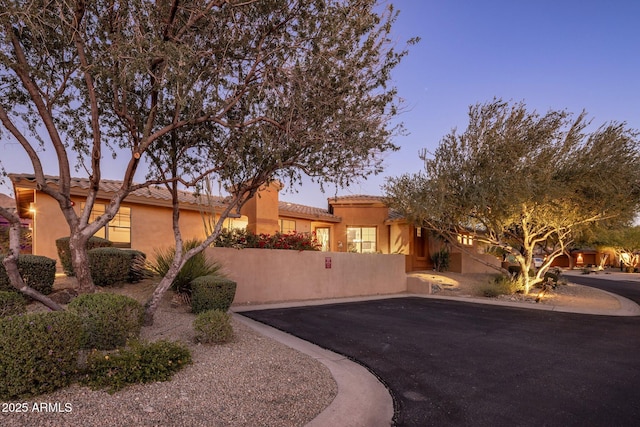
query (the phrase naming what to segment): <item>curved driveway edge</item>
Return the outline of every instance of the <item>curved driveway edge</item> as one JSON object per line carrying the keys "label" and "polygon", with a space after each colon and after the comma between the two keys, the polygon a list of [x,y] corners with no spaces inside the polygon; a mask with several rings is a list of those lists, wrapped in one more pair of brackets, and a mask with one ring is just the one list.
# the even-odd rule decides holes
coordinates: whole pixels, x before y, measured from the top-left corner
{"label": "curved driveway edge", "polygon": [[233,313],[234,318],[242,322],[263,335],[280,342],[315,359],[326,366],[330,371],[337,384],[338,390],[336,396],[330,405],[313,420],[306,425],[309,427],[339,426],[350,427],[370,427],[382,426],[387,427],[391,425],[394,414],[393,400],[387,388],[367,369],[343,356],[241,315],[237,313]]}
{"label": "curved driveway edge", "polygon": [[406,296],[457,301],[478,304],[496,305],[506,307],[515,307],[527,309],[583,314],[610,316],[640,316],[640,306],[631,300],[616,294],[602,290],[599,291],[617,299],[620,307],[616,309],[602,309],[595,307],[577,307],[557,305],[548,305],[537,303],[528,303],[494,300],[486,298],[463,297],[417,294],[407,294]]}

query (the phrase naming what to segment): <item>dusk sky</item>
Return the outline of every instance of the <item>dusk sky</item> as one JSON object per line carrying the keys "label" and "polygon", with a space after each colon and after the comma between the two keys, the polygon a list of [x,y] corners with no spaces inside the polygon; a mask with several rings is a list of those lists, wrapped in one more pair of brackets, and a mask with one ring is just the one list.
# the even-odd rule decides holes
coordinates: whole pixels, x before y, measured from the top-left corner
{"label": "dusk sky", "polygon": [[[586,109],[595,127],[611,121],[627,122],[629,127],[640,129],[640,2],[636,0],[539,0],[535,1],[493,0],[395,0],[394,4],[401,12],[394,31],[400,48],[411,37],[418,36],[423,40],[417,45],[412,47],[409,54],[394,72],[394,80],[405,103],[406,112],[400,117],[410,135],[398,137],[395,141],[402,149],[386,156],[386,168],[383,174],[346,189],[338,189],[337,195],[362,194],[381,195],[385,177],[420,171],[422,166],[417,154],[423,147],[433,151],[443,136],[455,127],[462,131],[466,128],[468,106],[490,101],[495,97],[510,101],[524,101],[529,109],[544,113],[550,109],[565,109],[576,114]],[[336,192],[330,187],[324,195],[316,184],[305,183],[295,194],[283,189],[280,200],[320,207],[327,207],[327,199]],[[7,172],[31,173],[32,169],[19,146],[5,134],[0,143],[0,154]],[[122,170],[104,171],[104,178],[120,179]],[[0,187],[0,192],[9,193],[8,187]],[[58,174],[52,167],[44,172]]]}

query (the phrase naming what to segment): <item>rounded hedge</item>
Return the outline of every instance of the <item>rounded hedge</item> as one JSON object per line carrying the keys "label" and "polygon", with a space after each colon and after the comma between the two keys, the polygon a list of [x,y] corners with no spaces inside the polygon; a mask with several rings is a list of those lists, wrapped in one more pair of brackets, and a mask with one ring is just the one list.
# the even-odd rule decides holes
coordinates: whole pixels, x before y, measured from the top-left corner
{"label": "rounded hedge", "polygon": [[213,309],[220,310],[226,313],[231,305],[235,296],[236,288],[236,282],[219,276],[208,275],[197,278],[191,281],[192,293],[192,312],[199,313]]}
{"label": "rounded hedge", "polygon": [[[17,263],[19,272],[26,285],[45,295],[51,294],[55,280],[56,264],[56,260],[43,256],[24,254],[18,256]],[[19,292],[11,284],[4,266],[0,261],[0,290]]]}
{"label": "rounded hedge", "polygon": [[[57,253],[62,265],[64,273],[68,276],[75,276],[75,274],[71,260],[71,253],[69,243],[70,237],[63,237],[56,240]],[[111,247],[114,245],[109,240],[93,236],[87,240],[87,250],[89,250],[100,247]]]}
{"label": "rounded hedge", "polygon": [[144,310],[143,306],[136,300],[127,296],[108,293],[83,294],[75,299],[68,305],[69,311],[75,313],[80,317],[82,324],[82,349],[93,349],[108,350],[125,345],[127,340],[138,338],[142,326]]}
{"label": "rounded hedge", "polygon": [[26,302],[25,298],[20,294],[16,292],[8,291],[0,291],[0,317],[12,316],[22,314],[26,311]]}
{"label": "rounded hedge", "polygon": [[71,312],[56,312],[36,313],[0,318],[0,379],[0,400],[7,400],[50,392],[70,384],[76,377],[77,360],[81,336],[81,320]]}
{"label": "rounded hedge", "polygon": [[231,323],[231,316],[227,313],[220,310],[208,310],[197,315],[193,323],[193,327],[195,332],[195,342],[200,343],[214,343],[219,344],[228,342],[232,340],[234,335]]}
{"label": "rounded hedge", "polygon": [[127,281],[129,274],[132,256],[128,253],[117,248],[109,247],[100,247],[88,251],[89,266],[94,284],[97,286],[108,286]]}

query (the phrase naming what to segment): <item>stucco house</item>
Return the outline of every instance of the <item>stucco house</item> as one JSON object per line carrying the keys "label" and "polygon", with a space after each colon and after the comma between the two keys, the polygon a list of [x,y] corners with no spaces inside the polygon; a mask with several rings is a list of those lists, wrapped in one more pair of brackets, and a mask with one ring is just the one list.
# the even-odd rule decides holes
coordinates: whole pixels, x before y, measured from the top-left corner
{"label": "stucco house", "polygon": [[[315,232],[323,251],[398,254],[406,255],[406,271],[433,269],[431,255],[440,249],[442,242],[429,234],[426,229],[414,227],[386,206],[380,196],[353,195],[329,198],[327,209],[279,201],[280,183],[275,183],[261,189],[255,197],[245,204],[238,217],[228,219],[226,226],[244,228],[257,233],[291,232]],[[171,198],[166,188],[153,186],[135,191],[124,200],[118,213],[97,235],[111,240],[116,246],[140,250],[151,256],[156,249],[173,245]],[[20,217],[32,222],[33,253],[57,259],[55,240],[70,233],[56,201],[47,195],[37,190],[34,176],[29,174],[8,174],[13,186],[16,205]],[[218,216],[225,204],[225,197],[212,197],[204,204],[202,198],[188,192],[179,192],[181,210],[180,223],[184,238],[205,238],[203,212],[213,211]],[[451,254],[451,272],[486,272],[488,267],[455,250]],[[113,193],[121,186],[119,181],[103,180],[92,215],[100,216]],[[74,178],[71,184],[71,200],[79,213],[82,208],[89,184],[88,179]],[[461,242],[471,247],[475,244],[470,236],[461,236]],[[484,255],[486,262],[500,264],[497,258]],[[55,186],[59,178],[49,176],[47,180]]]}

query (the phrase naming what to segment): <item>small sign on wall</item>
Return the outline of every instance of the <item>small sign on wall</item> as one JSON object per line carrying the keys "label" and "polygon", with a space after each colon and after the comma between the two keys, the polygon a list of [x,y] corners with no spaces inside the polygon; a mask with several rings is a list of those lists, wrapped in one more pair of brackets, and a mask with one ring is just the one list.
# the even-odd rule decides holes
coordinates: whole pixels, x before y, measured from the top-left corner
{"label": "small sign on wall", "polygon": [[325,257],[325,267],[326,269],[330,269],[332,265],[332,261],[331,257]]}

